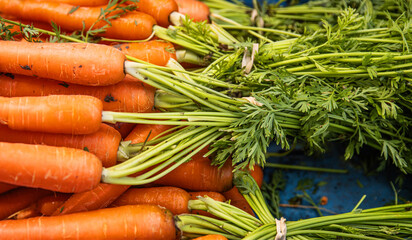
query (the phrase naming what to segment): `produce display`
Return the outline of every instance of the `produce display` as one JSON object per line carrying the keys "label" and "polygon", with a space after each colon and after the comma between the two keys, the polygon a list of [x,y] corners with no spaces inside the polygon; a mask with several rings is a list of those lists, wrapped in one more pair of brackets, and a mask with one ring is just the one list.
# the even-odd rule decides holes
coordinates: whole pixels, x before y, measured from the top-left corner
{"label": "produce display", "polygon": [[281,177],[275,178],[271,184],[263,183],[263,171],[267,163],[269,144],[277,143],[285,155],[294,151],[297,144],[303,145],[306,155],[326,153],[329,143],[335,142],[345,149],[342,159],[349,160],[368,150],[380,171],[389,168],[396,172],[399,184],[412,174],[412,86],[412,2],[408,0],[327,1],[316,0],[298,4],[251,1],[249,5],[237,0],[108,0],[104,1],[36,0],[0,1],[0,239],[275,239],[279,240],[342,239],[409,239],[412,235],[412,204],[407,202],[369,209],[361,209],[362,198],[351,212],[287,222],[278,212]]}

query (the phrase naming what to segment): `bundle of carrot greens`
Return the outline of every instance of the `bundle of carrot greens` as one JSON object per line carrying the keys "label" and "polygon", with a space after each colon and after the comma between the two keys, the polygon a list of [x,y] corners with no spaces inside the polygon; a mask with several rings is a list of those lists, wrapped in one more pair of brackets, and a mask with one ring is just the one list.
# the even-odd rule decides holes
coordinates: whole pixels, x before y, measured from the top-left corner
{"label": "bundle of carrot greens", "polygon": [[361,200],[351,212],[329,216],[307,219],[296,221],[287,221],[283,217],[279,220],[275,219],[271,214],[268,209],[258,186],[252,177],[248,174],[239,170],[235,175],[234,183],[252,207],[258,218],[252,216],[245,212],[226,203],[218,202],[206,197],[200,197],[196,200],[190,202],[191,209],[200,209],[205,210],[220,218],[218,219],[190,214],[182,214],[175,217],[178,228],[183,232],[183,236],[190,238],[208,234],[219,234],[231,239],[286,239],[299,240],[303,239],[307,240],[316,239],[366,239],[370,240],[385,239],[406,239],[411,236],[412,217],[411,204],[404,204],[381,207],[369,209],[360,209],[359,206],[362,202]]}

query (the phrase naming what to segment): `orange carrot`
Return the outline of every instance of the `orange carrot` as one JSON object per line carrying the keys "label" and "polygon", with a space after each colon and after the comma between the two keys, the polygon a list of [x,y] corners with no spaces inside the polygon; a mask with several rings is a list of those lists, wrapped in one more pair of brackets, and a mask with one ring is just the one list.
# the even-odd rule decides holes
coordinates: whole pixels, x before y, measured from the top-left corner
{"label": "orange carrot", "polygon": [[133,129],[136,125],[137,124],[130,123],[126,123],[118,122],[114,124],[110,123],[104,123],[112,127],[118,131],[121,135],[122,139],[126,138],[128,135]]}
{"label": "orange carrot", "polygon": [[151,41],[136,43],[128,43],[118,44],[113,46],[121,51],[125,54],[147,62],[161,66],[165,66],[170,58],[176,59],[176,55],[174,45],[168,42],[160,40],[151,40]]}
{"label": "orange carrot", "polygon": [[146,124],[137,124],[135,127],[124,140],[127,141],[131,141],[132,144],[145,142],[146,140],[149,141],[161,133],[173,127],[172,125],[166,125]]}
{"label": "orange carrot", "polygon": [[178,12],[185,15],[189,16],[193,21],[198,22],[204,21],[208,21],[210,12],[209,7],[204,3],[197,0],[175,0],[178,6]]}
{"label": "orange carrot", "polygon": [[[65,30],[74,31],[83,29],[83,23],[87,31],[97,21],[102,10],[106,6],[86,7],[78,7],[73,13],[73,5],[62,3],[33,0],[15,0],[11,1],[7,0],[0,0],[0,12],[11,15],[23,20],[39,21],[48,23],[53,22]],[[147,39],[152,33],[152,27],[156,24],[156,20],[151,16],[145,13],[137,11],[131,11],[118,18],[111,20],[111,26],[107,28],[105,32],[99,35],[104,37],[129,40]],[[107,22],[103,20],[96,24],[94,30],[108,24]]]}
{"label": "orange carrot", "polygon": [[193,156],[191,161],[184,163],[165,176],[153,182],[162,185],[173,186],[194,191],[212,191],[221,192],[226,191],[232,187],[232,182],[233,176],[231,163],[228,161],[220,168],[216,166],[211,166],[211,158],[202,156],[208,151],[208,147]]}
{"label": "orange carrot", "polygon": [[[27,207],[38,200],[38,199],[52,193],[49,191],[41,189],[29,188],[18,188],[10,191],[6,193],[0,195],[0,220],[4,219],[17,212]],[[3,237],[1,233],[0,237]]]}
{"label": "orange carrot", "polygon": [[37,205],[37,203],[32,203],[32,204],[28,206],[29,207],[23,209],[19,211],[13,215],[13,219],[25,219],[33,217],[41,216],[41,214],[38,210]]}
{"label": "orange carrot", "polygon": [[0,125],[0,142],[36,144],[42,144],[52,146],[75,148],[84,150],[93,153],[101,160],[104,167],[109,167],[116,164],[118,147],[120,143],[121,137],[120,133],[113,128],[105,124],[102,123],[98,131],[94,133],[82,135],[58,134],[52,133],[36,132],[12,130],[6,126]]}
{"label": "orange carrot", "polygon": [[[110,0],[48,0],[46,1],[50,2],[64,3],[77,6],[98,6],[107,5],[109,1]],[[42,0],[37,0],[40,1],[44,1]]]}
{"label": "orange carrot", "polygon": [[41,188],[62,192],[79,192],[89,190],[97,186],[101,178],[102,168],[101,161],[94,155],[83,150],[60,147],[56,147],[41,145],[34,145],[15,143],[8,143],[0,142],[0,182],[8,183],[23,186]]}
{"label": "orange carrot", "polygon": [[129,188],[129,186],[108,184],[104,183],[100,183],[97,187],[91,190],[79,193],[74,194],[64,202],[57,207],[51,215],[61,215],[73,213],[80,212],[95,210],[107,207],[109,205],[119,197],[123,193]]}
{"label": "orange carrot", "polygon": [[35,76],[73,83],[85,85],[101,86],[114,84],[123,80],[125,76],[124,67],[125,55],[117,49],[106,45],[85,43],[36,43],[20,41],[21,42],[11,41],[0,41],[0,72],[25,75],[28,76]]}
{"label": "orange carrot", "polygon": [[17,239],[29,239],[33,240],[40,239],[95,239],[129,239],[144,240],[148,239],[155,240],[174,240],[176,236],[176,232],[172,214],[168,211],[157,206],[149,205],[136,205],[134,206],[124,206],[116,208],[109,208],[92,211],[59,216],[41,217],[19,220],[10,220],[0,221],[0,234],[1,238],[10,240]]}
{"label": "orange carrot", "polygon": [[[52,214],[54,215],[67,214],[82,211],[88,211],[106,207],[119,197],[119,196],[129,188],[129,186],[115,185],[100,183],[99,186],[89,191],[81,193],[73,194],[71,198],[69,199]],[[133,134],[135,134],[134,141],[138,143],[145,141],[147,137],[148,131],[147,125],[142,124],[142,127],[136,127]],[[163,131],[159,128],[154,127],[150,139],[154,137],[158,134]],[[166,126],[162,125],[164,129]],[[167,126],[167,128],[168,129],[171,126]]]}
{"label": "orange carrot", "polygon": [[[5,183],[1,183],[0,181],[0,194],[6,192],[10,190],[18,187],[18,186],[10,184]],[[1,137],[1,133],[0,135]]]}
{"label": "orange carrot", "polygon": [[160,26],[165,27],[167,27],[171,24],[169,20],[169,16],[172,12],[176,12],[178,11],[178,7],[175,0],[140,0],[136,3],[132,3],[137,6],[137,10],[143,12],[152,16]]}
{"label": "orange carrot", "polygon": [[171,211],[175,215],[185,213],[189,213],[188,204],[189,199],[190,201],[190,195],[184,190],[179,188],[173,187],[155,187],[151,188],[130,188],[111,204],[114,206],[134,205],[143,204],[149,204],[158,205],[166,208]]}
{"label": "orange carrot", "polygon": [[212,235],[207,235],[193,239],[194,240],[227,240],[227,238],[221,235],[214,234]]}
{"label": "orange carrot", "polygon": [[35,96],[62,95],[86,95],[93,96],[101,100],[103,104],[103,110],[121,112],[152,112],[154,105],[155,88],[152,87],[129,75],[127,75],[123,80],[116,84],[107,86],[100,86],[96,87],[92,86],[86,86],[47,79],[28,76],[8,74],[0,74],[0,96],[12,97]]}
{"label": "orange carrot", "polygon": [[[203,197],[207,196],[215,200],[223,202],[227,200],[226,199],[221,193],[215,192],[210,192],[203,191],[199,192],[189,192],[191,200],[195,200],[199,199],[196,197],[200,196]],[[210,217],[216,218],[215,216],[211,214],[206,211],[200,210],[192,210],[191,213]]]}
{"label": "orange carrot", "polygon": [[[230,204],[237,207],[254,216],[255,215],[252,209],[249,204],[243,196],[239,191],[235,185],[233,188],[228,191],[222,193],[229,201],[230,199]],[[263,171],[261,167],[257,165],[254,165],[254,169],[249,171],[251,175],[257,183],[260,189],[261,185],[262,187],[263,179]]]}
{"label": "orange carrot", "polygon": [[102,102],[98,99],[94,97],[81,95],[74,95],[70,96],[62,95],[52,95],[44,97],[18,97],[12,98],[0,97],[0,124],[7,124],[9,128],[17,130],[22,130],[57,133],[76,134],[90,134],[99,130],[102,119]]}
{"label": "orange carrot", "polygon": [[67,193],[60,193],[56,192],[56,193],[43,197],[37,201],[37,210],[43,215],[48,216],[52,215],[53,212],[71,196],[71,194]]}

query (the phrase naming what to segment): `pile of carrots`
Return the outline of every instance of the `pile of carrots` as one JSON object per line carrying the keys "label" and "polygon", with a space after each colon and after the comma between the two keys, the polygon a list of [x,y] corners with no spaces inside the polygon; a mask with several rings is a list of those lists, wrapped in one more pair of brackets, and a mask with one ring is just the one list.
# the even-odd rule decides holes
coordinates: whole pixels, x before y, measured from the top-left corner
{"label": "pile of carrots", "polygon": [[[188,162],[151,184],[137,187],[100,183],[103,168],[113,166],[117,163],[117,151],[122,139],[141,144],[169,129],[168,125],[155,125],[127,124],[113,125],[102,123],[102,111],[131,112],[154,112],[155,89],[124,73],[125,54],[163,67],[170,58],[176,59],[174,44],[158,40],[111,44],[27,42],[16,36],[15,41],[0,41],[0,231],[0,239],[180,239],[179,233],[175,228],[173,215],[191,212],[188,204],[191,199],[206,195],[220,201],[229,201],[253,215],[253,212],[236,188],[232,188],[233,168],[230,164],[219,168],[212,166],[209,158],[202,156],[207,152],[207,148],[197,154]],[[10,18],[35,25],[53,22],[68,32],[101,26],[103,22],[95,23],[100,11],[111,3],[107,0],[84,1],[80,0],[18,0],[14,1],[0,0],[0,16]],[[136,9],[117,18],[100,35],[111,39],[138,40],[150,38],[154,24],[166,27],[170,24],[170,17],[175,11],[187,15],[195,21],[207,21],[209,13],[207,6],[196,0],[141,0],[137,2],[122,1],[126,4],[136,4]],[[263,178],[263,170],[256,166],[252,173],[260,186]],[[197,239],[226,239],[221,236],[209,236]],[[197,210],[194,214],[211,215]]]}

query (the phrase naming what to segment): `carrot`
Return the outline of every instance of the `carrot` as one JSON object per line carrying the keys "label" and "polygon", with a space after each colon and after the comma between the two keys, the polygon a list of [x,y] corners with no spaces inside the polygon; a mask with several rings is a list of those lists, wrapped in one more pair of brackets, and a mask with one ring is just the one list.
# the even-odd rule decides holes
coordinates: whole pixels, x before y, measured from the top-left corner
{"label": "carrot", "polygon": [[54,216],[87,211],[95,210],[107,207],[109,205],[114,201],[124,192],[129,188],[129,186],[108,184],[104,183],[100,183],[97,187],[91,190],[79,193],[76,193],[54,209],[54,211],[50,214]]}
{"label": "carrot", "polygon": [[175,215],[185,213],[189,213],[188,204],[189,199],[190,201],[190,195],[184,190],[179,188],[173,187],[154,187],[150,188],[130,188],[111,204],[115,207],[118,206],[130,205],[147,204],[151,204],[161,206],[166,208],[171,211]]}
{"label": "carrot", "polygon": [[[88,211],[106,207],[119,197],[123,193],[131,186],[114,185],[102,183],[95,188],[89,191],[81,193],[73,194],[71,198],[69,199],[52,214],[57,215],[72,213],[82,211]],[[146,134],[142,134],[142,132],[147,133],[148,129],[147,125],[142,124],[142,127],[136,127],[133,134],[135,134],[134,141],[138,143],[140,142],[144,142],[147,138]],[[158,128],[153,127],[154,131],[153,129],[150,139],[154,137],[158,134],[163,131]],[[167,126],[168,129],[171,126]],[[161,125],[165,128],[166,126]]]}
{"label": "carrot", "polygon": [[86,86],[47,79],[28,76],[8,74],[0,74],[0,96],[12,97],[35,96],[62,95],[86,95],[93,96],[101,100],[103,104],[103,110],[121,112],[151,112],[154,106],[155,88],[152,87],[129,75],[127,75],[123,80],[118,83],[113,85],[96,87],[92,86]]}
{"label": "carrot", "polygon": [[161,133],[173,127],[172,125],[167,125],[147,124],[137,124],[134,128],[124,140],[127,141],[131,141],[132,144],[145,142],[146,140],[149,141]]}
{"label": "carrot", "polygon": [[231,188],[233,176],[231,163],[228,160],[220,169],[216,166],[211,166],[211,161],[209,157],[202,157],[208,151],[207,147],[193,156],[191,161],[184,163],[163,177],[155,181],[156,184],[173,186],[194,191],[211,191],[222,192]]}
{"label": "carrot", "polygon": [[[230,200],[231,205],[235,206],[254,216],[255,215],[252,209],[249,204],[243,196],[235,186],[233,188],[228,191],[222,193],[229,200]],[[260,188],[262,186],[263,180],[263,171],[261,167],[257,165],[254,165],[254,169],[250,171],[251,176],[254,178]]]}
{"label": "carrot", "polygon": [[94,155],[83,150],[60,147],[56,147],[41,145],[33,145],[17,143],[8,143],[0,142],[0,182],[8,183],[23,186],[48,189],[53,191],[66,192],[79,192],[89,190],[97,186],[100,180],[102,171],[102,165],[100,160]]}
{"label": "carrot", "polygon": [[[189,192],[190,198],[191,200],[195,200],[199,199],[196,197],[200,196],[202,197],[207,196],[213,199],[218,201],[225,202],[226,200],[226,199],[221,193],[215,192],[210,192],[203,191],[199,192]],[[192,210],[191,213],[210,217],[216,218],[215,216],[211,214],[206,211],[200,210]]]}
{"label": "carrot", "polygon": [[124,69],[125,54],[112,47],[98,44],[82,43],[36,43],[20,41],[21,42],[11,41],[0,41],[0,72],[25,75],[28,76],[35,76],[73,83],[85,85],[101,86],[114,84],[123,80],[125,76]]}
{"label": "carrot", "polygon": [[102,119],[102,104],[100,100],[91,96],[75,95],[70,96],[60,95],[53,95],[45,97],[18,97],[12,98],[0,97],[0,123],[7,124],[9,128],[17,130],[22,130],[57,133],[76,134],[91,134],[99,130]]}
{"label": "carrot", "polygon": [[93,153],[101,160],[104,167],[109,167],[115,165],[117,160],[117,152],[121,139],[120,133],[113,128],[105,124],[102,123],[98,131],[90,134],[80,135],[61,134],[38,132],[12,130],[6,126],[0,125],[0,142],[36,144],[42,144],[52,146],[75,148],[84,150]]}
{"label": "carrot", "polygon": [[185,15],[189,16],[193,21],[198,22],[204,21],[208,21],[210,12],[209,7],[204,3],[197,0],[175,0],[178,6],[178,12]]}
{"label": "carrot", "polygon": [[212,235],[207,235],[193,239],[194,240],[227,240],[227,238],[221,235],[214,234]]}
{"label": "carrot", "polygon": [[129,3],[127,4],[133,4],[137,6],[137,10],[141,12],[143,12],[152,16],[160,26],[165,27],[167,27],[172,24],[170,23],[169,18],[170,14],[178,11],[178,7],[175,0],[140,0],[136,3],[127,2]]}
{"label": "carrot", "polygon": [[24,219],[34,217],[41,216],[41,214],[38,210],[37,205],[36,203],[32,203],[32,204],[28,206],[29,207],[23,209],[19,211],[13,215],[13,219]]}
{"label": "carrot", "polygon": [[[109,1],[110,0],[48,0],[46,1],[50,2],[64,3],[77,6],[98,6],[107,5]],[[37,0],[40,1],[44,1],[42,0]]]}
{"label": "carrot", "polygon": [[117,130],[121,135],[122,139],[126,138],[128,135],[133,129],[136,125],[137,124],[131,123],[126,123],[118,122],[114,124],[110,123],[104,123],[107,124],[109,126],[110,126]]}
{"label": "carrot", "polygon": [[[33,188],[18,188],[10,191],[6,193],[0,195],[0,220],[4,219],[17,212],[27,207],[38,200],[38,199],[52,193],[46,190]],[[3,237],[1,233],[0,237]],[[3,169],[3,164],[2,167]]]}
{"label": "carrot", "polygon": [[170,58],[176,59],[176,55],[174,45],[168,42],[160,40],[151,40],[151,41],[135,43],[128,43],[118,44],[113,46],[121,51],[125,54],[147,62],[161,66],[166,66],[166,65]]}
{"label": "carrot", "polygon": [[[73,13],[73,5],[62,3],[31,0],[16,0],[12,1],[6,0],[0,0],[0,12],[11,15],[23,20],[39,21],[49,23],[53,22],[65,30],[74,31],[83,29],[83,23],[86,30],[88,30],[99,18],[100,13],[105,6],[87,7],[78,7]],[[151,16],[145,13],[137,11],[133,11],[125,14],[118,18],[111,20],[111,26],[107,28],[105,32],[99,35],[104,37],[128,40],[140,40],[148,38],[152,33],[152,27],[156,24],[156,20]],[[103,20],[96,24],[94,29],[97,29],[108,24],[107,22]]]}
{"label": "carrot", "polygon": [[62,193],[56,192],[56,193],[43,197],[38,200],[36,205],[37,209],[42,215],[49,216],[62,204],[72,195],[68,193]]}
{"label": "carrot", "polygon": [[[1,183],[0,181],[0,194],[1,194],[10,190],[18,187],[18,186],[10,184],[5,183]],[[1,133],[0,136],[1,138]]]}
{"label": "carrot", "polygon": [[142,240],[146,239],[157,240],[171,240],[176,238],[176,232],[172,214],[168,211],[157,206],[147,205],[137,205],[133,206],[124,206],[116,208],[109,208],[92,211],[59,216],[41,217],[19,220],[10,220],[0,221],[0,233],[1,239],[6,239],[10,240],[17,239],[29,239],[33,240],[40,239],[95,239],[133,239]]}

